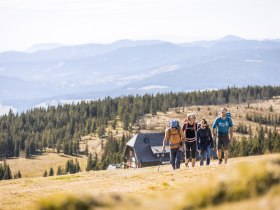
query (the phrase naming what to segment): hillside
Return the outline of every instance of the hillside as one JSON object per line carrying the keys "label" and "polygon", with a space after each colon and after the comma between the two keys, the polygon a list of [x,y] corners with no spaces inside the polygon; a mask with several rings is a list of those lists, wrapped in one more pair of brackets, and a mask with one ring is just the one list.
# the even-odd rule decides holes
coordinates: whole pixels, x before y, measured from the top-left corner
{"label": "hillside", "polygon": [[[193,106],[169,109],[166,113],[158,112],[154,115],[148,114],[144,115],[139,121],[139,124],[132,127],[132,131],[131,135],[138,132],[139,128],[141,132],[147,132],[156,131],[163,132],[168,121],[172,119],[178,119],[182,124],[188,113],[195,112],[197,116],[197,121],[200,121],[204,116],[208,121],[210,125],[211,125],[219,112],[222,105],[217,106],[211,105],[212,106],[205,105],[207,106]],[[80,164],[82,171],[84,171],[86,166],[87,157],[83,155],[75,156],[66,155],[62,153],[58,154],[57,155],[56,150],[49,149],[47,153],[43,153],[43,155],[34,155],[31,159],[17,158],[8,159],[8,163],[11,168],[13,174],[20,170],[23,177],[41,177],[46,169],[48,171],[52,166],[56,172],[58,166],[64,167],[67,160],[77,158]],[[246,114],[252,115],[255,113],[263,116],[274,115],[278,115],[280,118],[280,97],[274,97],[273,99],[260,101],[248,104],[231,104],[225,105],[229,110],[231,112],[234,125],[234,138],[239,141],[244,137],[248,137],[250,134],[245,134],[235,131],[239,124],[250,126],[252,131],[252,137],[258,133],[259,123],[246,120]],[[124,130],[121,120],[117,117],[117,121],[115,129],[112,126],[111,120],[106,128],[106,132],[103,138],[101,138],[95,133],[83,136],[80,142],[80,151],[84,152],[87,143],[89,152],[94,154],[97,153],[99,159],[101,160],[105,145],[109,141],[105,140],[110,132],[115,138],[121,138],[123,133],[128,134],[129,132]],[[267,125],[263,124],[263,126],[273,130],[275,128],[271,125]],[[278,126],[276,128],[280,133],[280,127]],[[272,105],[273,111],[268,110]]]}
{"label": "hillside", "polygon": [[[19,169],[24,177],[20,179],[4,180],[0,181],[1,209],[43,209],[43,205],[49,206],[54,201],[58,205],[84,202],[84,205],[99,205],[101,209],[127,209],[142,209],[146,208],[161,209],[196,209],[206,205],[210,208],[221,209],[225,208],[236,209],[238,204],[245,208],[264,209],[264,204],[266,209],[277,209],[280,205],[275,201],[279,193],[279,154],[239,158],[231,158],[228,165],[218,165],[214,159],[209,167],[198,167],[188,169],[184,167],[177,171],[171,171],[170,165],[163,165],[157,173],[157,167],[124,170],[104,171],[95,171],[85,172],[87,157],[83,155],[66,155],[62,153],[66,147],[60,147],[60,153],[56,154],[57,148],[53,147],[53,134],[60,135],[60,131],[55,132],[51,131],[46,133],[49,137],[46,145],[41,156],[32,154],[28,159],[22,158],[24,151],[19,151],[20,156],[7,159],[14,175]],[[79,137],[79,142],[81,153],[85,149],[85,145],[88,144],[90,152],[98,154],[100,160],[107,144],[113,141],[110,136],[121,138],[123,134],[140,132],[164,131],[167,121],[174,118],[183,122],[189,112],[196,112],[198,122],[205,116],[211,125],[218,114],[221,107],[226,106],[231,113],[234,125],[235,144],[245,137],[253,136],[254,140],[263,150],[250,154],[263,154],[279,151],[279,133],[274,139],[273,144],[277,150],[267,150],[266,141],[270,140],[269,131],[279,132],[280,114],[280,97],[276,96],[270,99],[256,101],[249,103],[209,105],[187,106],[174,108],[170,108],[173,101],[169,94],[163,101],[164,104],[169,96],[170,102],[168,111],[156,111],[152,109],[154,98],[147,97],[133,104],[133,97],[124,98],[114,103],[112,99],[107,99],[103,108],[100,101],[96,109],[94,103],[59,107],[59,111],[52,108],[48,110],[35,110],[24,115],[19,119],[12,113],[2,118],[2,128],[7,128],[10,122],[14,122],[13,126],[25,121],[25,125],[33,125],[32,129],[43,127],[43,121],[36,121],[37,115],[51,126],[55,116],[59,116],[63,120],[55,119],[56,124],[68,122],[64,127],[65,131],[71,132],[71,128],[79,129],[74,136]],[[44,171],[53,166],[55,174],[59,165],[64,167],[67,160],[76,158],[79,162],[82,170],[79,174],[48,177],[42,177]],[[125,123],[116,110],[129,116],[133,116],[134,111],[131,107],[148,109],[142,113],[149,113],[148,110],[152,110],[152,114],[143,114],[135,124],[127,126],[128,130],[124,130]],[[94,118],[86,111],[91,109],[102,115],[101,110],[106,111],[105,107],[115,108],[111,118]],[[240,123],[249,127],[252,133],[245,133],[238,130]],[[39,133],[32,136],[33,143],[28,148],[35,145],[40,145],[40,141],[33,141],[39,137]],[[73,126],[72,122],[81,120],[80,116],[83,116],[84,123]],[[257,136],[263,128],[264,135],[260,144]],[[113,157],[108,153],[119,154],[123,151],[107,151],[107,156],[103,158]],[[100,119],[98,126],[103,126],[105,132],[100,135],[100,130],[95,123]],[[71,119],[69,113],[73,114],[74,110],[85,110],[85,112],[78,112]],[[232,187],[230,181],[223,182],[225,176],[237,184]],[[34,204],[33,202],[49,196],[47,200]],[[123,109],[125,99],[130,105]],[[88,129],[93,132],[81,136]],[[202,99],[207,100],[198,94],[198,102]],[[238,156],[244,155],[240,152],[232,155]],[[194,206],[190,208],[191,202],[195,201]],[[204,187],[200,185],[210,180]],[[185,100],[197,96],[194,94]],[[151,100],[148,106],[145,101]],[[198,198],[202,192],[202,200]],[[34,124],[27,124],[28,120]],[[44,143],[45,136],[41,136]],[[58,144],[62,142],[58,137]],[[159,105],[161,100],[157,98]],[[12,138],[6,138],[7,142]],[[192,188],[197,189],[193,193]],[[64,135],[66,141],[68,136]],[[193,195],[189,198],[189,193]],[[145,107],[140,105],[144,103]],[[221,194],[225,194],[224,198]]]}
{"label": "hillside", "polygon": [[27,178],[34,177],[42,177],[45,170],[49,173],[50,167],[54,167],[53,168],[56,174],[56,172],[58,167],[60,166],[64,168],[66,164],[67,160],[76,159],[78,160],[81,168],[84,171],[86,167],[86,162],[87,160],[85,156],[79,156],[77,157],[73,156],[65,155],[61,153],[60,154],[49,152],[45,153],[41,155],[33,156],[33,157],[29,159],[23,158],[16,158],[8,159],[8,163],[10,167],[13,174],[20,170],[22,176]]}
{"label": "hillside", "polygon": [[[166,127],[167,122],[172,119],[178,119],[182,124],[189,113],[195,113],[197,117],[197,122],[201,121],[204,116],[210,125],[210,127],[216,118],[216,117],[220,115],[220,109],[225,106],[231,114],[235,129],[238,124],[242,124],[242,123],[248,127],[251,126],[253,134],[256,134],[259,123],[253,122],[246,119],[246,115],[252,115],[256,114],[265,117],[269,115],[273,115],[279,117],[280,109],[280,95],[269,100],[261,100],[251,103],[236,104],[216,105],[204,105],[192,106],[173,108],[169,109],[167,113],[159,112],[155,115],[146,114],[139,122],[140,129],[146,130],[150,130],[163,131]],[[238,139],[243,136],[248,136],[248,135],[237,133],[239,132],[234,132],[234,136]],[[272,129],[275,126],[263,124],[262,125]],[[278,125],[276,130],[280,131],[280,127]],[[274,108],[270,111],[270,107]]]}
{"label": "hillside", "polygon": [[[36,208],[49,209],[42,206],[50,206],[52,202],[61,207],[55,209],[67,209],[61,205],[67,201],[69,204],[78,205],[77,198],[85,203],[82,205],[100,206],[96,209],[184,209],[197,209],[204,200],[207,207],[218,209],[236,209],[237,207],[243,209],[279,209],[279,204],[278,200],[280,193],[279,163],[280,155],[265,155],[263,156],[255,156],[243,158],[232,158],[227,165],[218,165],[217,161],[213,161],[209,167],[182,168],[176,171],[172,171],[170,165],[162,165],[158,173],[157,167],[151,167],[147,168],[107,171],[99,171],[83,172],[78,174],[49,177],[25,178],[0,182],[1,209],[31,209]],[[221,191],[220,186],[227,186],[229,191]],[[221,200],[215,204],[215,196]],[[34,205],[34,201],[41,200],[39,204]],[[238,183],[239,188],[232,184]],[[247,186],[246,182],[251,183]],[[223,194],[218,195],[219,191]],[[192,202],[193,207],[189,206]]]}

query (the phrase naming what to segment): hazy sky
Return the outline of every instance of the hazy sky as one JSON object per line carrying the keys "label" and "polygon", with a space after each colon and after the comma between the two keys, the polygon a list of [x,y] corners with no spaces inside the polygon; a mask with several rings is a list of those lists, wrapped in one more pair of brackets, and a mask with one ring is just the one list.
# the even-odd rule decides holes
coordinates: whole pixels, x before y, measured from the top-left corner
{"label": "hazy sky", "polygon": [[107,43],[122,39],[130,39],[134,40],[143,39],[158,39],[176,42],[184,42],[205,39],[216,39],[229,34],[240,36],[249,39],[269,39],[280,38],[280,0],[0,0],[0,51],[9,50],[24,50],[37,43],[56,43],[67,44],[100,43]]}

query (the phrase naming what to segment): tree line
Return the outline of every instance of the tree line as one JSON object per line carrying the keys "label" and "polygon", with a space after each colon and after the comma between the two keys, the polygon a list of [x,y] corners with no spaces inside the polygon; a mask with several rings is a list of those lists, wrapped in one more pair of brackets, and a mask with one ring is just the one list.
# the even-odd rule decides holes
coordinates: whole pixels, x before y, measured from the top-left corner
{"label": "tree line", "polygon": [[[35,108],[22,113],[14,113],[10,110],[8,114],[0,117],[0,158],[17,157],[25,155],[26,159],[33,155],[42,153],[47,149],[52,149],[58,153],[63,152],[64,154],[71,155],[79,154],[79,143],[81,136],[93,133],[105,134],[104,128],[108,126],[108,122],[113,121],[112,126],[116,125],[116,117],[119,116],[124,126],[124,130],[131,130],[133,125],[145,114],[149,113],[154,114],[158,111],[166,112],[169,108],[196,105],[215,105],[229,103],[248,103],[257,100],[269,99],[280,94],[280,86],[249,86],[241,88],[234,87],[218,90],[212,90],[188,92],[153,94],[123,96],[114,98],[108,97],[98,100],[87,102],[83,101],[77,104],[68,104],[53,106],[46,108]],[[120,154],[112,154],[106,150],[112,151],[118,147],[122,149],[122,145],[115,146],[114,137],[108,137],[108,144],[106,144],[104,155],[100,161],[99,168],[104,168],[110,161],[110,159],[121,159]]]}
{"label": "tree line", "polygon": [[[68,174],[74,174],[79,172],[82,171],[79,163],[76,157],[75,161],[72,159],[66,161],[65,168],[61,167],[63,166],[58,166],[56,174],[58,176]],[[48,173],[46,169],[44,172],[42,177],[53,176],[55,175],[55,171],[54,170],[51,166]]]}
{"label": "tree line", "polygon": [[265,116],[261,114],[255,114],[257,113],[251,114],[246,113],[246,120],[262,124],[269,125],[275,126],[274,125],[280,126],[280,115],[278,114],[269,114]]}
{"label": "tree line", "polygon": [[280,152],[280,134],[277,132],[276,125],[273,130],[268,128],[261,125],[260,125],[257,130],[258,130],[257,134],[253,135],[252,136],[252,132],[248,137],[242,136],[240,140],[234,139],[230,146],[230,155],[234,157],[257,155],[263,154]]}

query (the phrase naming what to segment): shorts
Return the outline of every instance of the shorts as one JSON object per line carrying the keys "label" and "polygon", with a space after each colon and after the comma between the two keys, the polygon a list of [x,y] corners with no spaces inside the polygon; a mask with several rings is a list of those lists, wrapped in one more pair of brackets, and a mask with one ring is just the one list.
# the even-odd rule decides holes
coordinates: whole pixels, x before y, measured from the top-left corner
{"label": "shorts", "polygon": [[186,149],[186,159],[191,159],[189,158],[195,159],[196,157],[196,141],[190,142],[186,141],[185,143]]}
{"label": "shorts", "polygon": [[218,134],[218,136],[217,149],[221,149],[228,150],[229,144],[229,138],[228,134]]}

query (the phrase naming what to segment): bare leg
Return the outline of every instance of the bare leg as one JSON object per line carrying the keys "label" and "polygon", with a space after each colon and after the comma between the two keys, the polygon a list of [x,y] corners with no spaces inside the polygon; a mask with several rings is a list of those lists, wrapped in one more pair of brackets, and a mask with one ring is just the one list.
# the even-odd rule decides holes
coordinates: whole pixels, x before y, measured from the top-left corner
{"label": "bare leg", "polygon": [[219,162],[220,165],[222,162],[222,157],[221,159],[222,155],[222,150],[220,149],[218,149],[217,154]]}
{"label": "bare leg", "polygon": [[228,157],[228,150],[224,150],[224,154],[225,164],[227,163]]}
{"label": "bare leg", "polygon": [[185,158],[185,166],[188,167],[189,159],[187,158]]}
{"label": "bare leg", "polygon": [[218,159],[221,159],[222,154],[222,150],[220,149],[218,149],[217,152]]}
{"label": "bare leg", "polygon": [[192,160],[192,167],[194,167],[196,162],[196,159],[194,157]]}

